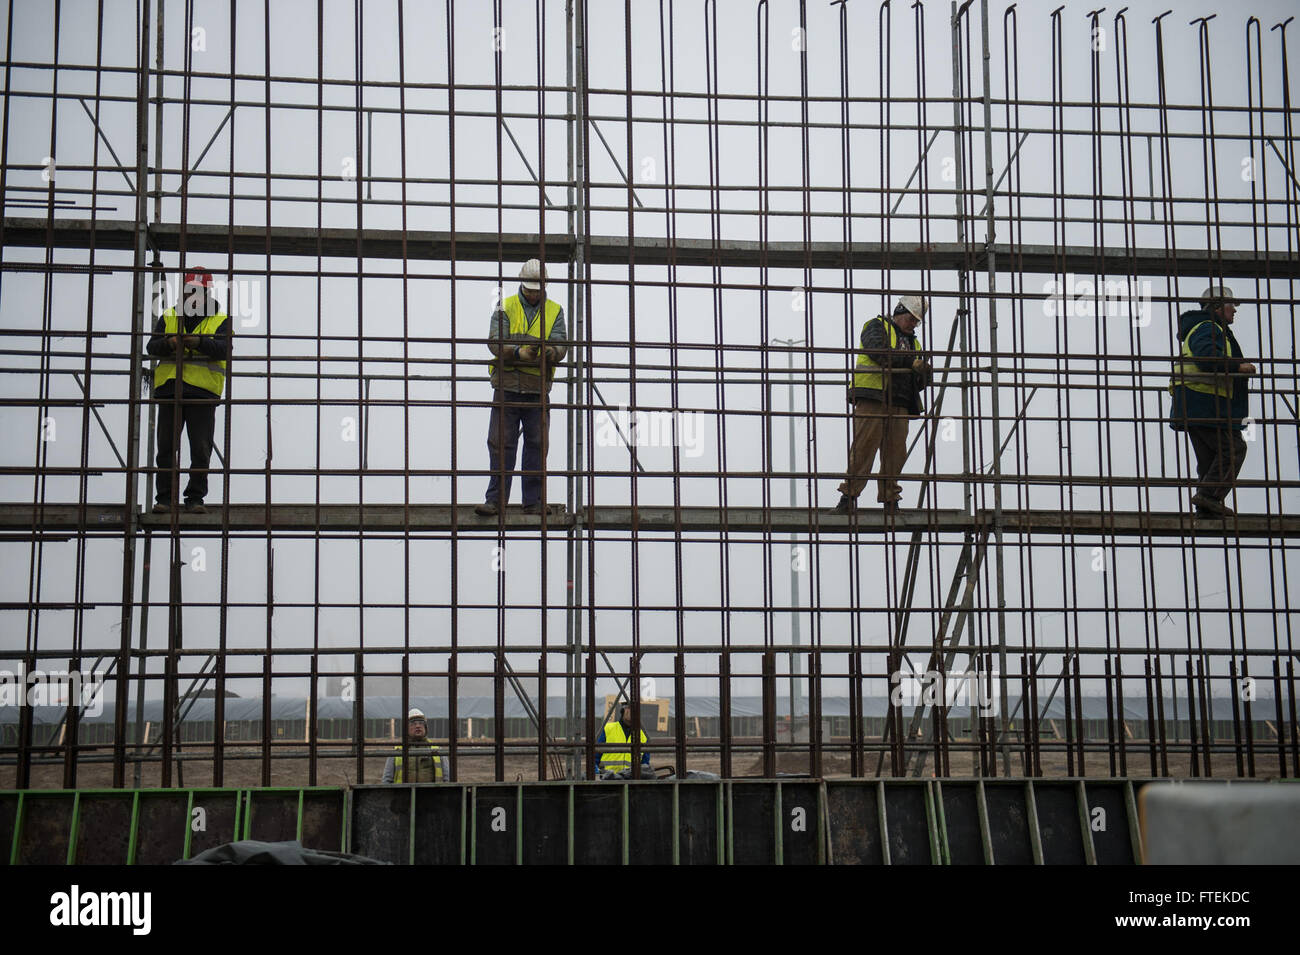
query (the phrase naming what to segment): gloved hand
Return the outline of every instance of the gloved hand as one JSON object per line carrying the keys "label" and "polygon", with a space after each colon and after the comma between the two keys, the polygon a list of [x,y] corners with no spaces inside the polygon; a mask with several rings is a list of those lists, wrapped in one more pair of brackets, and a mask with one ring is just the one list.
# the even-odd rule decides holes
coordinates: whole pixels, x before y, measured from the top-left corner
{"label": "gloved hand", "polygon": [[546,346],[544,350],[547,364],[553,364],[559,361],[559,350],[553,346]]}
{"label": "gloved hand", "polygon": [[518,348],[518,356],[520,360],[525,362],[534,363],[538,360],[539,354],[539,350],[537,346],[533,345],[525,345]]}
{"label": "gloved hand", "polygon": [[928,362],[920,358],[916,358],[912,364],[912,368],[914,372],[926,374],[930,373],[931,367]]}

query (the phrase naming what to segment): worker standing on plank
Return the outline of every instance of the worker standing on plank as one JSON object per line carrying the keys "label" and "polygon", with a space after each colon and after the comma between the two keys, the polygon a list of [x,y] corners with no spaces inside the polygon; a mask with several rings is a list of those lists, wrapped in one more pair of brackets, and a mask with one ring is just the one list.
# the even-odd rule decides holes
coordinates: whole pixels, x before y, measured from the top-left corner
{"label": "worker standing on plank", "polygon": [[886,514],[898,514],[902,492],[898,479],[906,459],[909,421],[923,412],[922,390],[932,384],[932,368],[923,356],[916,332],[928,308],[920,295],[902,295],[890,317],[878,316],[865,322],[859,337],[860,347],[848,400],[853,404],[853,433],[846,478],[839,488],[841,497],[833,512],[846,515],[855,509],[857,498],[869,480],[877,451],[881,457],[877,496]]}
{"label": "worker standing on plank", "polygon": [[[633,730],[633,712],[630,703],[621,703],[618,709],[618,720],[605,723],[595,741],[598,746],[602,744],[623,744],[628,746],[628,750],[608,751],[598,754],[596,766],[596,774],[614,774],[630,770],[632,763],[632,755],[630,749]],[[649,753],[643,751],[641,755],[642,777],[652,778]],[[649,742],[643,729],[639,733],[641,744]]]}
{"label": "worker standing on plank", "polygon": [[[485,501],[474,508],[477,515],[496,516],[508,502],[521,429],[524,437],[522,488],[523,510],[526,514],[542,514],[549,429],[549,393],[557,366],[566,355],[566,328],[562,306],[546,297],[546,272],[539,259],[531,259],[522,266],[518,293],[508,298],[494,312],[490,320],[489,347],[495,359],[489,366],[494,395],[488,434],[490,476]],[[547,506],[547,514],[559,513],[559,505]]]}
{"label": "worker standing on plank", "polygon": [[[204,500],[208,491],[208,469],[212,452],[217,407],[224,388],[226,369],[232,353],[232,324],[215,298],[211,273],[200,268],[185,272],[180,317],[174,306],[158,318],[145,351],[159,360],[154,370],[153,395],[158,402],[156,498],[153,513],[168,513],[174,507],[179,479],[178,447],[182,428],[188,435],[190,451],[190,476],[184,492],[185,511],[197,514],[207,513]],[[178,382],[178,365],[184,369]]]}
{"label": "worker standing on plank", "polygon": [[1256,374],[1256,367],[1243,359],[1241,348],[1231,330],[1239,302],[1227,286],[1209,286],[1200,297],[1200,308],[1180,315],[1177,334],[1182,359],[1175,364],[1170,390],[1172,396],[1170,425],[1173,430],[1187,433],[1197,460],[1197,485],[1191,501],[1199,517],[1226,517],[1234,513],[1224,502],[1232,490],[1244,461],[1247,446],[1241,435],[1248,412],[1249,376]]}
{"label": "worker standing on plank", "polygon": [[444,760],[438,748],[427,740],[427,722],[424,712],[418,708],[410,708],[407,719],[407,747],[411,763],[409,771],[405,767],[400,745],[396,747],[397,755],[388,758],[382,779],[383,783],[402,783],[443,782],[447,777]]}

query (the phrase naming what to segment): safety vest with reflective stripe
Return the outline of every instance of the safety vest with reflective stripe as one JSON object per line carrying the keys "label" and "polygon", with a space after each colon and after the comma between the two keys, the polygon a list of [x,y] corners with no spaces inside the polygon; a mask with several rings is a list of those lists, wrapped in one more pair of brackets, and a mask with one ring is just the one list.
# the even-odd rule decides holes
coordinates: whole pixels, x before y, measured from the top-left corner
{"label": "safety vest with reflective stripe", "polygon": [[[419,753],[417,746],[413,745],[409,747],[414,763],[414,771],[409,782],[440,782],[444,780],[444,773],[441,758],[437,747],[429,743],[429,753]],[[404,782],[403,773],[403,758],[400,754],[403,747],[397,746],[398,755],[394,757],[395,765],[393,783],[400,783]]]}
{"label": "safety vest with reflective stripe", "polygon": [[[605,752],[601,755],[600,764],[602,770],[613,772],[620,772],[630,769],[632,756],[630,750]],[[623,728],[621,723],[615,721],[606,724],[604,730],[606,743],[615,744],[630,744],[630,736]],[[643,729],[640,733],[640,741],[644,743],[649,742]]]}
{"label": "safety vest with reflective stripe", "polygon": [[[884,391],[884,375],[880,365],[864,352],[860,351],[857,356],[856,365],[858,370],[853,377],[854,389],[866,389]],[[889,335],[890,349],[898,347],[898,331],[892,323],[879,316],[864,323],[863,332],[871,321],[882,321]],[[917,351],[921,350],[919,337],[913,337],[913,348]]]}
{"label": "safety vest with reflective stripe", "polygon": [[[1211,319],[1206,319],[1191,328],[1183,339],[1181,345],[1181,353],[1183,360],[1175,365],[1169,387],[1171,395],[1175,386],[1182,386],[1199,393],[1214,395],[1224,398],[1232,398],[1232,380],[1226,372],[1216,373],[1208,373],[1201,371],[1197,364],[1189,343],[1194,333],[1204,324],[1211,323]],[[1234,357],[1230,338],[1225,333],[1225,345],[1228,357]]]}
{"label": "safety vest with reflective stripe", "polygon": [[[531,322],[526,318],[524,308],[519,296],[514,295],[504,301],[502,308],[509,322],[508,333],[513,336],[518,335],[527,335],[541,342],[549,339],[553,327],[560,313],[560,305],[548,299],[544,300],[543,307],[538,309]],[[521,364],[517,365],[503,360],[502,365],[503,371],[515,371],[526,374],[541,375],[541,368],[536,365]],[[555,371],[553,362],[548,369],[548,380],[553,380]],[[490,376],[496,373],[496,361],[489,364]],[[537,319],[544,316],[544,324]]]}
{"label": "safety vest with reflective stripe", "polygon": [[[223,393],[226,367],[226,361],[213,361],[198,351],[186,347],[183,365],[183,381],[187,384],[200,388],[219,396]],[[164,334],[169,337],[176,335],[215,335],[227,318],[223,312],[204,318],[193,331],[181,331],[175,309],[171,308],[164,315]],[[162,359],[154,369],[154,390],[176,377],[176,362]]]}

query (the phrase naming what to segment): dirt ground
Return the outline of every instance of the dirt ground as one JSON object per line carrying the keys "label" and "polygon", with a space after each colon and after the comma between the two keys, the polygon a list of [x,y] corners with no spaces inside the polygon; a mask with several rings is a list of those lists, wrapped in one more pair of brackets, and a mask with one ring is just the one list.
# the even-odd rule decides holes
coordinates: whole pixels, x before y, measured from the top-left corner
{"label": "dirt ground", "polygon": [[[271,759],[269,780],[265,778],[258,748],[226,748],[222,785],[226,787],[300,787],[312,785],[306,757],[278,757]],[[347,755],[345,750],[321,746],[314,785],[331,787],[381,783],[386,756],[367,757],[363,780],[358,778],[355,758]],[[210,747],[186,747],[174,766],[170,785],[181,789],[213,786],[213,766]],[[457,781],[472,783],[496,782],[495,759],[490,750],[481,754],[458,754]],[[506,755],[503,782],[532,782],[540,779],[536,753]],[[82,761],[77,768],[76,789],[111,788],[112,762]],[[33,765],[31,780],[32,789],[64,789],[64,768],[61,761]],[[733,778],[762,778],[763,764],[761,750],[733,751]],[[810,767],[808,753],[778,752],[776,771],[783,774],[808,774]],[[1072,775],[1096,778],[1112,776],[1107,753],[1088,753],[1082,772],[1076,764]],[[1116,764],[1115,775],[1142,779],[1151,776],[1149,755],[1130,748],[1125,775]],[[1279,774],[1276,750],[1255,749],[1255,778],[1276,778]],[[829,779],[850,778],[851,765],[846,754],[824,754],[823,777]],[[1212,777],[1233,779],[1239,775],[1235,753],[1218,753],[1212,757]],[[720,760],[716,753],[690,752],[687,769],[719,774]],[[1042,754],[1043,776],[1059,778],[1070,775],[1064,753]],[[952,753],[949,776],[970,778],[976,774],[973,754]],[[868,752],[864,776],[873,777],[891,775],[890,757]],[[145,789],[162,786],[161,764],[154,762],[142,766],[139,785]],[[1178,753],[1167,760],[1170,777],[1191,778],[1189,757]],[[0,789],[16,789],[16,766],[0,766]],[[1011,751],[1011,777],[1024,777],[1023,752]],[[655,766],[671,764],[671,753],[651,755]],[[932,755],[919,775],[928,778],[935,774]],[[128,766],[127,786],[136,786],[134,766]]]}

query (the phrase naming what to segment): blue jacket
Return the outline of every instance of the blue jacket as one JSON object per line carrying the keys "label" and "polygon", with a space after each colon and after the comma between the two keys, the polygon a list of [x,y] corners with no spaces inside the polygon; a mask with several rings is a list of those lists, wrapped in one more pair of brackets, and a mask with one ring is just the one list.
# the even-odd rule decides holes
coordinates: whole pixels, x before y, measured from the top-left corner
{"label": "blue jacket", "polygon": [[[1174,386],[1169,423],[1172,430],[1183,431],[1189,426],[1242,430],[1242,420],[1248,416],[1249,377],[1233,377],[1231,399],[1194,391],[1184,386]],[[1236,373],[1244,360],[1241,349],[1230,328],[1220,323],[1210,312],[1195,310],[1180,315],[1177,338],[1179,354],[1184,339],[1194,326],[1201,325],[1187,342],[1200,370],[1207,373]],[[1228,357],[1227,345],[1231,344],[1231,357]]]}

